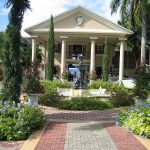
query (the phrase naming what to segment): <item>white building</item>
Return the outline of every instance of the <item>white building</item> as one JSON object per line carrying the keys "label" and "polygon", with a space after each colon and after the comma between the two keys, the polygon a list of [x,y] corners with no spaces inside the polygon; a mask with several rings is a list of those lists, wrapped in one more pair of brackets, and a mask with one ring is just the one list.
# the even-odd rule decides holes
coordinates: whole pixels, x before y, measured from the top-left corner
{"label": "white building", "polygon": [[[90,72],[94,71],[99,68],[102,64],[103,56],[103,48],[106,39],[108,44],[109,54],[109,67],[113,66],[113,58],[115,51],[114,45],[117,43],[120,43],[119,51],[120,51],[118,68],[119,76],[119,80],[123,80],[124,70],[124,44],[126,40],[128,35],[132,34],[132,32],[125,28],[102,17],[93,13],[86,9],[81,7],[77,7],[73,9],[63,13],[55,17],[54,18],[55,45],[55,56],[54,60],[55,66],[59,69],[58,73],[60,74],[63,73],[68,65],[78,63],[78,61],[72,59],[72,54],[83,54],[84,58],[83,63],[88,64],[87,68],[85,68],[85,73],[89,69]],[[50,22],[49,19],[39,23],[24,30],[32,37],[32,60],[36,59],[36,52],[35,50],[36,42],[42,43],[42,63],[46,65],[47,57],[47,52],[48,38],[49,26]]]}

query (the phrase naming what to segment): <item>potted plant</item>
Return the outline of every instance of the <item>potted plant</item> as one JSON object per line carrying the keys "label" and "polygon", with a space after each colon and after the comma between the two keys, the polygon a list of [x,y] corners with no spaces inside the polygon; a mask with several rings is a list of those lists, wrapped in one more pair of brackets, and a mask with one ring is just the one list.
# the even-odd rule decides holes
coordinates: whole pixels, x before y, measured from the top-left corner
{"label": "potted plant", "polygon": [[90,84],[94,82],[97,78],[96,72],[95,71],[91,71],[93,72],[90,72],[89,76]]}
{"label": "potted plant", "polygon": [[27,81],[24,87],[24,89],[26,93],[28,96],[28,104],[31,106],[38,106],[38,102],[39,96],[42,92],[43,94],[43,89],[44,89],[42,85],[40,84],[39,77],[38,64],[34,61],[31,65],[31,67],[27,70],[25,75],[27,79]]}

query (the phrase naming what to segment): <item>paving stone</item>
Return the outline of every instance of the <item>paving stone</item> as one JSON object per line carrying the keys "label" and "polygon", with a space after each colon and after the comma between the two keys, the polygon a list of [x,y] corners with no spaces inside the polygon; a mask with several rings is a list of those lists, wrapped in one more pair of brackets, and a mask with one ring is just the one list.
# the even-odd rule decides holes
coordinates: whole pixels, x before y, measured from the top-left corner
{"label": "paving stone", "polygon": [[114,143],[108,134],[99,122],[87,122],[85,123],[68,123],[68,127],[67,130],[65,143],[64,150],[71,150],[69,149],[76,150],[101,150],[99,149],[103,150],[105,149],[109,150],[109,149],[113,150],[117,150],[117,149]]}
{"label": "paving stone", "polygon": [[115,126],[115,125],[108,123],[104,123],[106,124],[102,124],[105,128],[112,139],[116,144],[117,148],[120,150],[146,150],[146,148],[131,134],[127,132],[128,131],[123,128],[118,126]]}

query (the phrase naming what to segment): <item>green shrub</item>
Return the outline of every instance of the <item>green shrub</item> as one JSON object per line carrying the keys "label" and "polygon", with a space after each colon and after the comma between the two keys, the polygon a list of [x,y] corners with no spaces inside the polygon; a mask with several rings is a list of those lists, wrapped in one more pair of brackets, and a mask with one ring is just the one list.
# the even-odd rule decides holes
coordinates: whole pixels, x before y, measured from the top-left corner
{"label": "green shrub", "polygon": [[46,106],[53,106],[56,102],[57,104],[60,99],[60,95],[59,97],[58,93],[54,92],[53,93],[49,93],[43,94],[39,97],[39,104]]}
{"label": "green shrub", "polygon": [[37,108],[26,106],[21,107],[21,108],[13,106],[9,104],[7,104],[4,106],[0,105],[0,140],[22,140],[26,139],[30,136],[32,132],[40,128],[44,125],[45,121],[44,115],[43,115],[42,111]]}
{"label": "green shrub", "polygon": [[119,85],[115,83],[106,82],[102,81],[97,81],[95,82],[94,82],[90,84],[88,84],[88,86],[89,88],[98,89],[101,87],[107,89],[109,91],[110,91],[116,87],[120,86]]}
{"label": "green shrub", "polygon": [[144,63],[143,65],[139,65],[136,71],[136,79],[135,86],[136,84],[135,89],[135,94],[141,98],[142,99],[147,99],[148,97],[148,92],[150,89],[150,84],[149,86],[150,82],[149,83],[150,79],[150,70],[146,70],[148,69]]}
{"label": "green shrub", "polygon": [[118,120],[119,125],[123,126],[136,134],[142,136],[149,138],[150,138],[150,106],[144,106],[144,107],[125,110],[124,110],[119,113]]}
{"label": "green shrub", "polygon": [[[46,106],[52,106],[60,100],[60,98],[57,91],[57,88],[60,82],[61,85],[63,83],[59,81],[51,81],[45,80],[40,82],[42,83],[42,84],[44,88],[44,94],[42,94],[39,98],[39,104]],[[66,84],[68,84],[67,82]]]}
{"label": "green shrub", "polygon": [[60,101],[57,105],[56,103],[56,107],[58,107],[60,109],[75,110],[83,110],[81,111],[88,110],[99,110],[108,109],[112,108],[111,104],[108,102],[104,102],[99,100],[95,98],[79,97],[81,98],[73,98],[70,100]]}
{"label": "green shrub", "polygon": [[56,87],[61,88],[71,88],[71,86],[72,86],[70,82],[62,82],[58,80],[51,81],[47,80],[42,80],[41,82],[44,87],[49,88],[58,88]]}
{"label": "green shrub", "polygon": [[110,101],[114,107],[127,106],[133,105],[135,102],[134,98],[134,94],[131,92],[130,91],[130,90],[123,88],[118,88],[120,87],[112,89],[111,93],[112,91],[112,98],[111,96]]}

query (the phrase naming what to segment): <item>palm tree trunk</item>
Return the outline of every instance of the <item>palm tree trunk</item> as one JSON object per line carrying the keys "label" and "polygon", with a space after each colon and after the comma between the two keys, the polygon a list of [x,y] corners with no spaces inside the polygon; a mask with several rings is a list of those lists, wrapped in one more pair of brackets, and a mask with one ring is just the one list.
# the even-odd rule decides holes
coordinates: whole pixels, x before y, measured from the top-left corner
{"label": "palm tree trunk", "polygon": [[141,64],[145,63],[146,49],[146,13],[144,8],[143,7],[142,14],[142,31],[141,44]]}

